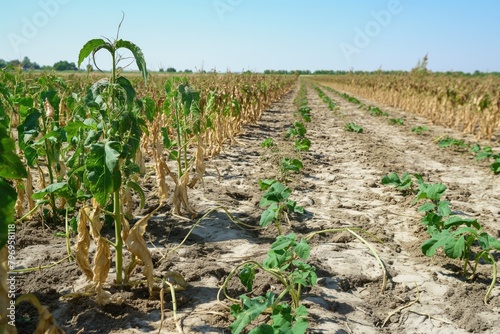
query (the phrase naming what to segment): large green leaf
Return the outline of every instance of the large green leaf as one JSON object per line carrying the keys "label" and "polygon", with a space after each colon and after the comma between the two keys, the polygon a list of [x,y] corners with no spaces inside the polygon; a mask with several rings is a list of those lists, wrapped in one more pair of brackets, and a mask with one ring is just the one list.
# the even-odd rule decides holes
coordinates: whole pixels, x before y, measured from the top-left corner
{"label": "large green leaf", "polygon": [[0,125],[0,177],[8,179],[18,179],[27,177],[26,169],[20,159],[15,153],[15,142],[11,139],[3,125]]}
{"label": "large green leaf", "polygon": [[107,44],[103,39],[92,39],[87,42],[82,48],[79,53],[78,60],[78,68],[84,60],[86,58],[92,53],[99,47],[103,48],[102,47]]}
{"label": "large green leaf", "polygon": [[293,248],[295,252],[301,259],[306,260],[309,258],[310,252],[310,246],[305,239],[301,239],[301,241],[293,246]]}
{"label": "large green leaf", "polygon": [[488,251],[493,249],[498,250],[500,250],[500,240],[499,240],[485,232],[484,232],[478,235],[478,241],[482,249]]}
{"label": "large green leaf", "polygon": [[445,254],[449,257],[454,259],[457,258],[463,258],[465,250],[465,239],[464,235],[459,236],[461,237],[455,238],[448,238],[444,247]]}
{"label": "large green leaf", "polygon": [[260,222],[259,221],[260,226],[265,227],[269,225],[275,221],[277,215],[277,211],[278,207],[277,207],[276,203],[272,203],[261,215]]}
{"label": "large green leaf", "polygon": [[442,231],[433,235],[432,235],[431,239],[429,239],[422,244],[421,247],[422,252],[427,256],[432,257],[438,249],[445,246],[449,239],[453,237],[449,231],[447,230],[442,230]]}
{"label": "large green leaf", "polygon": [[0,178],[0,242],[0,249],[5,245],[7,241],[8,231],[8,225],[12,224],[14,223],[15,205],[17,198],[17,194],[14,188],[7,182]]}
{"label": "large green leaf", "polygon": [[383,177],[381,181],[382,184],[387,185],[393,186],[397,186],[401,184],[401,181],[397,173],[391,172]]}
{"label": "large green leaf", "polygon": [[66,182],[57,182],[59,183],[54,183],[41,190],[35,192],[32,197],[36,200],[40,200],[44,198],[46,195],[50,194],[54,194],[63,197],[69,197],[69,192],[68,183]]}
{"label": "large green leaf", "polygon": [[114,171],[116,168],[119,162],[119,158],[121,153],[121,148],[120,143],[116,142],[106,142],[104,146],[105,152],[105,162],[106,166],[110,172]]}
{"label": "large green leaf", "polygon": [[[260,206],[265,207],[273,203],[279,203],[285,201],[291,195],[291,190],[287,187],[279,182],[273,182],[265,194],[264,193],[259,204]],[[267,186],[266,183],[262,185]]]}
{"label": "large green leaf", "polygon": [[459,216],[452,216],[445,220],[444,225],[444,229],[448,229],[452,227],[456,227],[461,225],[472,226],[477,229],[481,229],[481,226],[477,221],[476,219],[466,218]]}
{"label": "large green leaf", "polygon": [[100,205],[104,206],[107,204],[110,194],[115,190],[119,189],[121,180],[121,173],[118,167],[119,155],[121,154],[116,150],[120,144],[116,142],[107,142],[107,144],[99,143],[91,145],[91,148],[86,161],[87,178],[90,190]]}
{"label": "large green leaf", "polygon": [[434,200],[438,201],[447,189],[445,185],[443,184],[421,184],[419,188],[420,190],[419,195],[418,193],[417,198],[418,200],[423,199],[427,199]]}
{"label": "large green leaf", "polygon": [[126,97],[127,104],[128,106],[132,106],[136,96],[136,92],[131,82],[126,78],[122,76],[121,76],[116,79],[116,83],[124,90]]}
{"label": "large green leaf", "polygon": [[122,40],[120,39],[115,42],[115,46],[116,50],[120,48],[125,48],[132,52],[133,55],[136,61],[138,68],[142,75],[145,82],[147,79],[148,73],[147,71],[145,59],[143,53],[139,47],[133,43],[128,41]]}
{"label": "large green leaf", "polygon": [[155,101],[152,98],[148,97],[144,97],[142,100],[143,104],[143,108],[146,118],[149,122],[153,122],[154,119],[158,111],[156,107]]}
{"label": "large green leaf", "polygon": [[424,204],[417,209],[418,212],[428,212],[433,211],[436,207],[436,205],[430,202],[428,202]]}

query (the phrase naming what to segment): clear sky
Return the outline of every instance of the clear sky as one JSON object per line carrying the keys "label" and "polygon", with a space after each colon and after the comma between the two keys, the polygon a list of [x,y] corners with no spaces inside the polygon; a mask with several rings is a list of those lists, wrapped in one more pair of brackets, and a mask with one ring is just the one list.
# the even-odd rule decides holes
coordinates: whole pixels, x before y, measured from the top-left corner
{"label": "clear sky", "polygon": [[[266,69],[305,70],[331,69],[336,70],[409,70],[427,53],[429,58],[428,68],[434,71],[500,71],[500,1],[432,0],[352,0],[166,0],[162,1],[102,0],[0,0],[2,7],[0,14],[0,59],[9,60],[29,57],[31,61],[43,65],[52,65],[61,59],[77,63],[79,49],[90,39],[104,37],[114,38],[123,10],[125,17],[120,33],[120,38],[133,42],[143,50],[149,70],[172,67],[178,70],[198,69],[238,72],[242,70],[262,71]],[[98,64],[109,69],[109,62],[101,50]]]}

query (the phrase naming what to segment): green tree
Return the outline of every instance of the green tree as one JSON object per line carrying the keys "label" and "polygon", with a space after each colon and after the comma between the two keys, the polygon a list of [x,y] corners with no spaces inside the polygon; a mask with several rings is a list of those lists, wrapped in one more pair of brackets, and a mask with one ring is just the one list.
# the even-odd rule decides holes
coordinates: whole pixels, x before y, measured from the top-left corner
{"label": "green tree", "polygon": [[78,69],[74,62],[69,63],[68,61],[58,61],[60,62],[56,62],[53,66],[53,69],[56,71],[65,71],[72,70],[77,71]]}

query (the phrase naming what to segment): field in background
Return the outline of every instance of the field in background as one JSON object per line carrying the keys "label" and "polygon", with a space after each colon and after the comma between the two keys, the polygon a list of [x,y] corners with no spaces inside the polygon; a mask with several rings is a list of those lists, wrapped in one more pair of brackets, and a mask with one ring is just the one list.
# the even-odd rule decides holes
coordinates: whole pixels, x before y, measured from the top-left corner
{"label": "field in background", "polygon": [[399,73],[395,74],[387,73],[379,73],[351,74],[313,77],[314,81],[364,98],[371,99],[390,106],[396,107],[417,115],[427,117],[432,123],[454,128],[464,132],[474,134],[477,138],[498,139],[500,135],[500,79],[499,75],[468,76],[456,74],[431,73],[423,72]]}

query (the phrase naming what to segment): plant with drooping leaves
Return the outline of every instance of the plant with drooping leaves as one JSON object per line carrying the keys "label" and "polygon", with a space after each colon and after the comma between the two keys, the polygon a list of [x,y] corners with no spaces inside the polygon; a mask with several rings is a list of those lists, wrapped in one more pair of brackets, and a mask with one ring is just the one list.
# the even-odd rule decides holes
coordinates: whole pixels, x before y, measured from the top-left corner
{"label": "plant with drooping leaves", "polygon": [[[122,48],[131,52],[144,80],[146,80],[148,74],[143,54],[140,48],[133,43],[119,38],[120,23],[116,39],[94,39],[87,42],[80,51],[78,59],[78,67],[89,55],[97,68],[95,56],[97,52],[104,50],[111,56],[112,68],[110,79],[100,79],[90,89],[87,103],[90,110],[91,118],[86,120],[87,124],[92,124],[86,144],[87,152],[84,168],[84,183],[93,197],[92,207],[86,206],[80,210],[78,225],[77,262],[89,279],[94,282],[98,301],[103,304],[110,301],[108,294],[103,291],[102,287],[107,277],[109,269],[109,245],[115,249],[116,284],[120,286],[126,282],[137,257],[144,265],[144,272],[151,293],[153,286],[153,277],[151,256],[142,238],[147,220],[142,220],[130,229],[124,215],[124,200],[123,196],[128,189],[132,189],[141,197],[141,205],[144,205],[144,192],[136,181],[141,169],[135,162],[136,154],[139,148],[141,135],[146,130],[142,112],[142,104],[136,97],[136,92],[131,82],[119,72],[119,63],[124,60],[119,52]],[[103,238],[100,233],[102,227],[101,218],[103,214],[111,217],[114,224],[115,234],[114,242]],[[97,249],[92,270],[88,261],[89,231],[96,244]],[[132,261],[126,269],[123,264],[123,250],[125,246],[132,254]]]}

